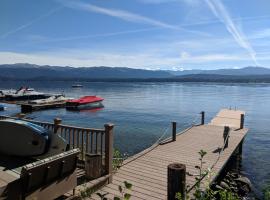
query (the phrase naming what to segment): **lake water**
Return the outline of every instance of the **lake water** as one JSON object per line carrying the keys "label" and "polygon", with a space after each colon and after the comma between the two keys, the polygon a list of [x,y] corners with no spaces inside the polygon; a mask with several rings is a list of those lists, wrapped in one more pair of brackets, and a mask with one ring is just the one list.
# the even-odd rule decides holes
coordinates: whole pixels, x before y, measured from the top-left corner
{"label": "lake water", "polygon": [[[199,120],[198,113],[204,110],[206,113],[206,123],[222,108],[229,108],[229,107],[246,110],[246,115],[245,124],[250,130],[245,140],[243,148],[243,171],[251,180],[254,185],[256,191],[261,191],[264,185],[270,181],[270,135],[269,130],[270,118],[270,84],[232,84],[200,83],[105,83],[101,82],[97,83],[83,83],[84,87],[79,89],[70,88],[73,83],[65,82],[0,82],[1,89],[14,88],[18,88],[22,85],[27,85],[33,87],[38,91],[54,93],[59,93],[63,92],[66,96],[73,97],[78,97],[86,95],[98,95],[104,98],[104,108],[97,111],[71,112],[64,109],[51,110],[35,112],[28,116],[40,120],[51,121],[56,117],[61,117],[64,124],[71,124],[79,126],[102,128],[105,123],[110,122],[115,124],[115,147],[131,155],[142,150],[155,142],[164,132],[168,136],[171,131],[171,121],[176,121],[179,130],[189,126],[195,119]],[[19,112],[20,108],[14,105],[8,105],[8,110],[4,113],[11,114]]]}

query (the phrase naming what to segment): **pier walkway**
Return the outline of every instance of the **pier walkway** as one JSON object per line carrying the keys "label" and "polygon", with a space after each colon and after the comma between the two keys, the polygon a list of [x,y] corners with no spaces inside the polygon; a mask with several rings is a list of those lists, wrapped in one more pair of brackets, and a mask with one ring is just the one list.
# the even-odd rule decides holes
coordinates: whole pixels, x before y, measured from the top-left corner
{"label": "pier walkway", "polygon": [[[109,199],[113,199],[114,196],[121,196],[118,190],[118,186],[123,184],[124,180],[132,184],[131,199],[145,199],[150,200],[167,199],[167,166],[172,163],[178,162],[186,165],[186,170],[188,174],[198,174],[198,170],[194,167],[200,164],[198,151],[203,150],[207,152],[204,158],[205,164],[203,165],[205,169],[212,167],[213,177],[210,178],[210,181],[214,180],[220,173],[230,158],[242,143],[244,138],[247,133],[248,129],[244,128],[240,129],[241,117],[245,112],[232,110],[223,109],[213,118],[209,124],[200,125],[194,126],[178,134],[177,133],[176,141],[167,142],[163,144],[157,144],[142,152],[126,160],[122,167],[113,175],[113,181],[96,192],[103,194],[109,193],[105,196]],[[220,150],[224,147],[224,140],[223,136],[224,130],[224,126],[229,126],[230,128],[228,143],[228,147],[223,150],[225,151]],[[195,184],[195,177],[186,175],[186,181],[187,185],[192,186]],[[100,199],[96,193],[89,198],[92,199]],[[203,179],[202,184],[206,184],[207,180]]]}

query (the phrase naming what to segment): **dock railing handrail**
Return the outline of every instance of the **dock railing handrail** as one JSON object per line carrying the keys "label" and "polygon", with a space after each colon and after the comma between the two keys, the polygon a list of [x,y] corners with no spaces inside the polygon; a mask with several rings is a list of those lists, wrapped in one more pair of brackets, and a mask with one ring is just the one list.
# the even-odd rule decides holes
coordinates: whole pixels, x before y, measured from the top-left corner
{"label": "dock railing handrail", "polygon": [[111,174],[112,172],[113,138],[113,130],[114,124],[105,124],[104,129],[90,128],[86,128],[62,124],[62,120],[58,118],[54,119],[54,123],[37,121],[35,120],[17,117],[4,116],[0,116],[0,119],[19,119],[39,125],[46,129],[51,131],[56,134],[58,134],[65,139],[68,144],[70,149],[80,148],[80,153],[79,160],[85,162],[85,154],[99,154],[102,158],[102,167],[104,174]]}

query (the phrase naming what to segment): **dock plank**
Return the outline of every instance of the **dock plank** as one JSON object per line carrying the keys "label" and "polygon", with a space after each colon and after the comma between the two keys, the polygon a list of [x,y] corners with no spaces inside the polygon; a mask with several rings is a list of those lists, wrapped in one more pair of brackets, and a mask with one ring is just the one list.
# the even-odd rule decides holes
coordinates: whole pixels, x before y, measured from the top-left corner
{"label": "dock plank", "polygon": [[[213,179],[219,174],[227,162],[244,138],[248,131],[247,128],[239,129],[240,121],[240,115],[245,113],[243,111],[222,109],[217,115],[209,124],[192,127],[183,134],[178,134],[175,142],[171,142],[161,145],[155,145],[127,160],[124,164],[113,176],[113,181],[109,184],[99,190],[100,193],[108,193],[107,198],[112,200],[114,196],[119,196],[118,186],[125,181],[129,182],[133,184],[132,191],[132,199],[151,199],[155,200],[166,199],[167,191],[167,167],[169,163],[177,162],[185,164],[187,168],[187,172],[191,174],[197,174],[198,172],[194,167],[199,164],[199,157],[198,152],[202,149],[208,152],[204,159],[205,163],[205,169],[209,167],[213,167]],[[228,147],[224,149],[220,155],[217,150],[223,148],[224,144],[223,134],[225,125],[230,125],[230,134]],[[187,185],[191,185],[195,184],[195,176],[186,176]]]}

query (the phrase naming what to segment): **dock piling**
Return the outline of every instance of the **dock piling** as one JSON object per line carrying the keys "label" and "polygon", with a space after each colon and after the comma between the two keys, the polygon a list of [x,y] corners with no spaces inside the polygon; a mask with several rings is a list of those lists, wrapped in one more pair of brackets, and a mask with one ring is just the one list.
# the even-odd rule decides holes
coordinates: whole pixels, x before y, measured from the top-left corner
{"label": "dock piling", "polygon": [[223,139],[224,137],[224,149],[228,147],[229,138],[229,134],[230,128],[229,126],[224,126]]}
{"label": "dock piling", "polygon": [[240,125],[240,129],[243,129],[244,127],[244,114],[241,114]]}
{"label": "dock piling", "polygon": [[186,178],[186,167],[184,164],[176,163],[171,163],[173,164],[169,164],[167,168],[168,170],[168,175],[167,180],[168,178],[167,185],[167,199],[170,200],[175,200],[176,198],[176,194],[179,193],[181,194],[181,199],[185,199]]}
{"label": "dock piling", "polygon": [[57,133],[57,131],[59,127],[60,123],[61,125],[62,119],[58,118],[55,118],[54,121],[54,133]]}
{"label": "dock piling", "polygon": [[201,113],[201,125],[204,125],[205,121],[205,112],[203,110]]}
{"label": "dock piling", "polygon": [[107,174],[110,175],[111,175],[109,179],[109,183],[113,182],[112,181],[113,164],[113,131],[114,125],[112,124],[106,124],[104,125],[105,129],[105,169]]}
{"label": "dock piling", "polygon": [[177,123],[176,122],[172,122],[172,141],[176,141],[176,127]]}

